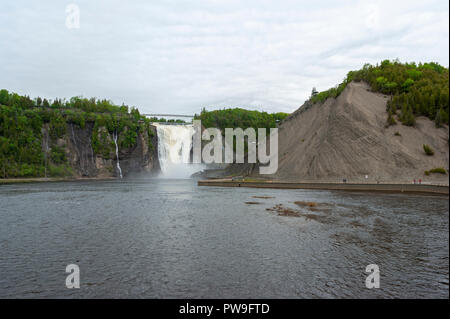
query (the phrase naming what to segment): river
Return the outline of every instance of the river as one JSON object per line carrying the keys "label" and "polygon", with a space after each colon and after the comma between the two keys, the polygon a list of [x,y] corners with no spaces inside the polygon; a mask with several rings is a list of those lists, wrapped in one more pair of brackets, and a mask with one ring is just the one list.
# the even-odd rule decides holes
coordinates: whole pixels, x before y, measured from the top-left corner
{"label": "river", "polygon": [[[280,190],[235,188],[197,187],[195,180],[145,179],[122,179],[124,180],[64,182],[0,185],[0,297],[5,298],[120,298],[398,298],[449,297],[449,205],[448,198],[416,195],[355,193],[339,191]],[[380,271],[380,288],[368,289],[365,285],[365,267],[370,264],[378,264]],[[80,269],[80,289],[68,289],[65,285],[67,264],[77,264]],[[279,216],[276,212],[265,210],[278,204],[304,212],[302,217]],[[293,201],[312,201],[318,203],[317,210],[297,206]]]}

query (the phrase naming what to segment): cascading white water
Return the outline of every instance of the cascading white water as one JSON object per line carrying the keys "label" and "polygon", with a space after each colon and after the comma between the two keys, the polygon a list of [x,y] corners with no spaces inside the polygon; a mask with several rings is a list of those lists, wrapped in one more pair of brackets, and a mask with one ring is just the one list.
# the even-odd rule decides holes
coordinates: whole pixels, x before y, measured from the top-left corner
{"label": "cascading white water", "polygon": [[113,133],[113,139],[115,144],[116,156],[116,160],[117,158],[116,164],[119,174],[119,175],[121,179],[123,178],[119,160],[118,146],[117,139],[117,133],[115,130]]}
{"label": "cascading white water", "polygon": [[191,151],[193,143],[193,136],[195,132],[194,128],[192,124],[178,125],[167,125],[158,123],[154,123],[157,129],[158,143],[158,154],[162,177],[169,178],[189,178],[194,173],[202,169],[202,165],[198,164],[191,164]]}

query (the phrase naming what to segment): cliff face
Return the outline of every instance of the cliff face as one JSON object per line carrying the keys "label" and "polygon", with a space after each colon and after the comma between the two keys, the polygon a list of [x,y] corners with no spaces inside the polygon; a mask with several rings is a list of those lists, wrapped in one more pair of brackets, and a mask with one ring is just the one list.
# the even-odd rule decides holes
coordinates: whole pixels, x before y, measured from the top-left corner
{"label": "cliff face", "polygon": [[[436,128],[434,122],[425,117],[418,117],[415,128],[398,124],[386,127],[387,119],[386,105],[388,97],[381,94],[371,92],[369,86],[362,82],[351,82],[337,99],[330,98],[323,103],[311,105],[306,104],[282,122],[279,128],[279,167],[277,173],[270,177],[277,179],[303,181],[341,181],[345,178],[350,182],[411,182],[418,179],[425,181],[442,182],[448,183],[448,175],[438,174],[425,175],[425,171],[438,167],[449,169],[449,127]],[[427,156],[423,149],[423,143],[429,145],[434,151],[434,156]]]}
{"label": "cliff face", "polygon": [[[67,163],[71,167],[74,177],[95,177],[102,178],[119,176],[119,171],[117,167],[117,157],[115,151],[115,146],[113,137],[103,126],[94,131],[94,123],[88,121],[84,128],[68,122],[66,132],[62,137],[57,139],[56,146],[64,151]],[[157,154],[157,144],[156,129],[151,125],[152,135],[147,132],[139,132],[132,147],[120,147],[121,135],[118,136],[118,151],[120,167],[124,176],[136,173],[151,173],[159,171],[159,164]],[[52,144],[49,140],[48,125],[43,127],[43,137],[42,141],[44,153],[51,153]],[[96,133],[98,138],[102,134],[101,144],[101,152],[94,152],[93,138]]]}

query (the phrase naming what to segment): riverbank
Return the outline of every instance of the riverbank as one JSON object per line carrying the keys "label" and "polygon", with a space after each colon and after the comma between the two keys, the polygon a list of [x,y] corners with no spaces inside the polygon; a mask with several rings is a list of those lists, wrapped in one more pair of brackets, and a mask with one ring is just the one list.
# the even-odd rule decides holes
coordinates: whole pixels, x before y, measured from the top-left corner
{"label": "riverbank", "polygon": [[261,188],[288,189],[304,189],[327,190],[341,190],[350,191],[373,192],[415,193],[426,194],[449,195],[449,185],[427,184],[379,184],[345,183],[302,183],[273,181],[234,181],[230,179],[217,179],[213,180],[198,180],[198,186],[238,187]]}
{"label": "riverbank", "polygon": [[76,178],[60,177],[42,178],[32,177],[30,178],[16,178],[0,179],[0,185],[8,184],[27,183],[31,183],[52,182],[77,181],[101,180],[107,180],[116,179],[113,177],[94,177]]}

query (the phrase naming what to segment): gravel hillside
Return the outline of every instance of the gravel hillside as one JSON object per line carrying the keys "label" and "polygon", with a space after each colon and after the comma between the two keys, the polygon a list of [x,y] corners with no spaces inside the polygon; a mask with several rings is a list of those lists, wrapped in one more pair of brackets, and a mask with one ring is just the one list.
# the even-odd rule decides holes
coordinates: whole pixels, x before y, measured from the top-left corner
{"label": "gravel hillside", "polygon": [[[344,177],[349,182],[411,182],[415,179],[421,179],[425,182],[448,183],[448,175],[438,174],[425,175],[424,171],[439,167],[449,169],[449,127],[436,128],[434,122],[424,117],[418,117],[416,127],[405,126],[399,123],[386,128],[387,113],[386,108],[387,96],[371,92],[369,86],[361,82],[351,82],[337,99],[330,98],[322,104],[304,105],[281,123],[279,131],[279,169],[272,177],[276,179],[303,181],[341,181]],[[431,146],[435,154],[427,157],[423,149],[423,143]],[[259,170],[253,170],[254,174]]]}

